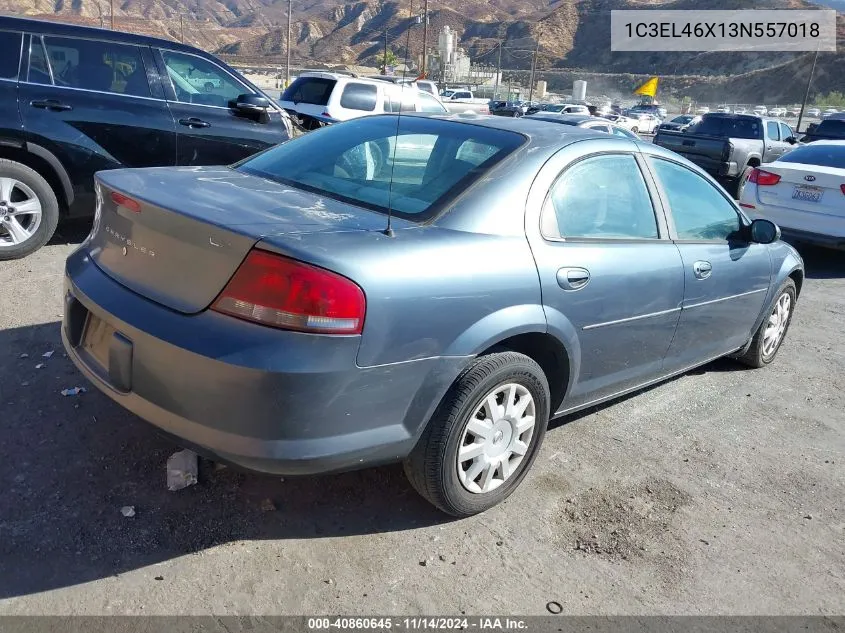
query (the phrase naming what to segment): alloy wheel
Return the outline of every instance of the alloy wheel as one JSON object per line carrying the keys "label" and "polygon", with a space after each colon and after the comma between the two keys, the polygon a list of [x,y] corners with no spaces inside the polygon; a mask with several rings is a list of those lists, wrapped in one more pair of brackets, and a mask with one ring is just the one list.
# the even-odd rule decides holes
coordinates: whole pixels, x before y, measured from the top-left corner
{"label": "alloy wheel", "polygon": [[777,349],[782,340],[788,324],[790,315],[792,302],[789,294],[784,292],[778,299],[770,316],[765,331],[764,329],[762,351],[764,356],[771,356]]}
{"label": "alloy wheel", "polygon": [[38,229],[41,223],[43,214],[41,202],[31,188],[18,180],[8,177],[0,177],[0,248],[16,246],[29,240]]}

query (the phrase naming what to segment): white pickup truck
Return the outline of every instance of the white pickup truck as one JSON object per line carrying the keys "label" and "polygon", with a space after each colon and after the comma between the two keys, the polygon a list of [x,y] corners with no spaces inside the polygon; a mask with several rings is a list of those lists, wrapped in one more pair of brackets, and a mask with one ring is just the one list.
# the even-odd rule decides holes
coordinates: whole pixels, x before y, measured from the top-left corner
{"label": "white pickup truck", "polygon": [[489,100],[480,98],[475,98],[472,92],[467,90],[451,90],[446,90],[441,93],[441,100],[446,107],[451,112],[458,112],[473,111],[484,114],[489,114]]}

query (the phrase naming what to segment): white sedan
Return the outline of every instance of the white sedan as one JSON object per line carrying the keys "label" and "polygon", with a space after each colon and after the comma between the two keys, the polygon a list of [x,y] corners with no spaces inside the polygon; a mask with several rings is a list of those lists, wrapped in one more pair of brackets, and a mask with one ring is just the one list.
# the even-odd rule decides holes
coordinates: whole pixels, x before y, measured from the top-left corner
{"label": "white sedan", "polygon": [[845,250],[845,141],[827,141],[821,140],[794,149],[771,163],[765,163],[752,171],[741,189],[739,203],[751,216],[769,218],[781,227],[785,235],[808,241]]}
{"label": "white sedan", "polygon": [[627,116],[628,121],[616,121],[616,123],[636,133],[650,134],[654,134],[661,121],[658,117],[650,114],[635,114]]}

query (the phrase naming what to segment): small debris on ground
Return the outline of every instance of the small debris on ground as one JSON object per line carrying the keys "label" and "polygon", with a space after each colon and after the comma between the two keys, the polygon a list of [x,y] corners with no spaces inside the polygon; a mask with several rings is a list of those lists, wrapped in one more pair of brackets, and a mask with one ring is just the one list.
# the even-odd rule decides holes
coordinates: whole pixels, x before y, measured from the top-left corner
{"label": "small debris on ground", "polygon": [[29,386],[29,382],[27,381],[25,381],[21,383],[22,388],[23,387],[25,387]]}
{"label": "small debris on ground", "polygon": [[43,358],[47,358],[47,359],[51,358],[55,351],[51,350],[47,352],[46,352],[43,354],[42,355]]}
{"label": "small debris on ground", "polygon": [[214,465],[213,470],[216,471],[227,469],[227,465],[219,462],[214,462]]}
{"label": "small debris on ground", "polygon": [[123,516],[129,518],[134,517],[136,513],[134,506],[123,506],[120,511]]}
{"label": "small debris on ground", "polygon": [[425,559],[420,561],[419,560],[419,565],[422,566],[426,566],[428,565],[428,561]]}
{"label": "small debris on ground", "polygon": [[809,520],[813,519],[812,518],[812,515],[808,514],[803,517],[803,518]]}
{"label": "small debris on ground", "polygon": [[72,388],[65,389],[61,391],[61,395],[66,396],[75,396],[86,392],[86,388],[77,386]]}
{"label": "small debris on ground", "polygon": [[19,358],[24,359],[29,358],[29,354],[25,353],[21,353],[19,356]]}
{"label": "small debris on ground", "polygon": [[197,483],[198,467],[198,455],[192,451],[186,449],[175,453],[170,456],[167,461],[166,471],[167,479],[167,487],[169,491],[177,491]]}
{"label": "small debris on ground", "polygon": [[272,500],[268,498],[266,498],[261,501],[260,508],[263,512],[271,512],[277,510],[276,506]]}
{"label": "small debris on ground", "polygon": [[163,576],[157,576],[156,575],[155,580],[160,581],[164,580]]}
{"label": "small debris on ground", "polygon": [[38,363],[35,367],[35,369],[40,369],[46,366],[46,364],[44,363]]}

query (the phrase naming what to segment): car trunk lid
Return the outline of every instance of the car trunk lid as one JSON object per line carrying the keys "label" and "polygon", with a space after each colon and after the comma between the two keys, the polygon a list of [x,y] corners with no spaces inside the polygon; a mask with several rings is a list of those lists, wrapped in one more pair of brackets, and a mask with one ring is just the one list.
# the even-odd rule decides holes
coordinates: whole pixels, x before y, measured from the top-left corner
{"label": "car trunk lid", "polygon": [[837,216],[841,217],[845,216],[845,196],[841,188],[845,181],[845,170],[817,165],[806,165],[798,163],[776,162],[760,166],[761,170],[780,176],[779,182],[774,185],[762,185],[757,187],[759,201],[763,204],[794,208],[803,211]]}
{"label": "car trunk lid", "polygon": [[[94,262],[109,276],[138,294],[183,313],[196,313],[209,306],[235,272],[251,248],[264,237],[275,234],[295,234],[384,229],[386,216],[228,168],[211,168],[160,168],[117,170],[97,173],[99,213],[87,247]],[[410,224],[401,220],[393,223],[397,229]]]}

